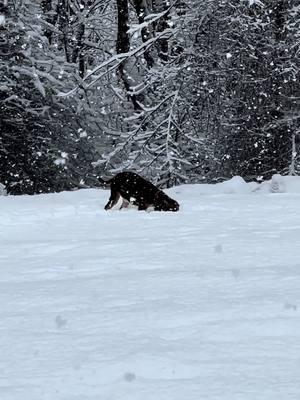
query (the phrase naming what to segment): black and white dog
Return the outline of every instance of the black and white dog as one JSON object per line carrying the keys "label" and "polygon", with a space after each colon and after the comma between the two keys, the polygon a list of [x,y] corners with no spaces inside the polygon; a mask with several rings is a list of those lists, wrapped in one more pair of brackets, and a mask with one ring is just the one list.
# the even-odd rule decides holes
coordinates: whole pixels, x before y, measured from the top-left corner
{"label": "black and white dog", "polygon": [[106,182],[101,178],[99,178],[99,182],[104,186],[110,186],[111,194],[108,202],[105,207],[105,210],[109,210],[115,206],[121,198],[123,202],[120,208],[126,208],[130,204],[138,207],[138,210],[147,210],[152,208],[156,211],[179,211],[179,204],[168,196],[163,191],[159,189],[153,184],[135,173],[127,171],[119,173],[114,177]]}

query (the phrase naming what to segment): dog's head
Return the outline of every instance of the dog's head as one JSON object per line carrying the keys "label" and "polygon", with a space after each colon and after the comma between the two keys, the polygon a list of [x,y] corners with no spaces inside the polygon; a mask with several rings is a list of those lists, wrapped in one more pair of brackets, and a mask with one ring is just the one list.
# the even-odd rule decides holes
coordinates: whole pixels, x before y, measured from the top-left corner
{"label": "dog's head", "polygon": [[179,205],[176,201],[172,199],[163,192],[161,191],[157,193],[154,200],[154,209],[158,211],[173,211],[175,212],[179,210]]}

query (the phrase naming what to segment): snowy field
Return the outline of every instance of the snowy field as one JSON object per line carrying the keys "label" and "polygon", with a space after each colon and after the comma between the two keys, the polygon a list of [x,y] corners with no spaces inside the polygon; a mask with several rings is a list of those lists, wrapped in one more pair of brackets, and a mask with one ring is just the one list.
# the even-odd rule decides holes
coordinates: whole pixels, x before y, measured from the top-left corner
{"label": "snowy field", "polygon": [[216,185],[187,185],[171,189],[169,193],[180,202],[181,209],[179,213],[140,212],[129,210],[104,212],[103,208],[110,193],[101,189],[35,196],[0,196],[0,400],[300,400],[300,178],[279,178],[262,185],[246,184],[238,177],[229,182]]}

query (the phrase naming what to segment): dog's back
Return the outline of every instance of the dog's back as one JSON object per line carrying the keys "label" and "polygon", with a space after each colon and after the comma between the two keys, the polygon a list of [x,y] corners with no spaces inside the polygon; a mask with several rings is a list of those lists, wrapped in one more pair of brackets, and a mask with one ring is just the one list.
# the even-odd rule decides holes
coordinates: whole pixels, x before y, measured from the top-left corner
{"label": "dog's back", "polygon": [[135,173],[127,171],[118,174],[110,180],[110,185],[116,185],[121,192],[126,196],[129,191],[129,194],[137,199],[141,200],[147,198],[152,198],[156,193],[159,189],[154,185],[150,182],[146,180],[142,177]]}

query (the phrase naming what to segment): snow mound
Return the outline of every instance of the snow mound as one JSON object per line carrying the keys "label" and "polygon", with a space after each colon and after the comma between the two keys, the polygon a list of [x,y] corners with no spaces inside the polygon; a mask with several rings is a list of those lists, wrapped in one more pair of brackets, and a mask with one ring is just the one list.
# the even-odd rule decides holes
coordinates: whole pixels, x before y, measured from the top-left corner
{"label": "snow mound", "polygon": [[278,174],[274,174],[276,175],[273,175],[271,180],[261,183],[257,189],[257,191],[260,191],[264,193],[300,193],[300,177],[298,176],[282,176]]}
{"label": "snow mound", "polygon": [[189,199],[195,197],[196,192],[198,196],[225,195],[243,195],[289,193],[300,194],[300,176],[282,176],[278,174],[274,174],[270,180],[261,183],[255,182],[246,182],[241,176],[235,176],[229,180],[221,183],[213,184],[194,184],[196,185],[189,184],[176,187],[167,190],[171,196],[173,195],[175,199],[180,197],[185,199],[185,203],[189,203]]}
{"label": "snow mound", "polygon": [[246,183],[244,179],[242,177],[238,176],[234,176],[234,177],[227,181],[218,184],[218,188],[220,189],[221,194],[247,194],[253,191],[257,186],[257,184],[253,182],[249,183]]}
{"label": "snow mound", "polygon": [[253,192],[270,193],[300,193],[300,176],[283,176],[279,174],[274,174],[270,180],[261,183],[253,182],[246,183],[244,179],[240,176],[236,176],[227,181],[217,184],[215,190],[217,194],[248,194]]}
{"label": "snow mound", "polygon": [[229,180],[220,183],[212,184],[188,184],[177,187],[167,190],[176,197],[176,194],[184,194],[186,198],[193,197],[196,191],[198,195],[213,195],[236,194],[247,194],[251,193],[259,188],[259,184],[254,182],[246,183],[242,177],[238,176],[235,176]]}

